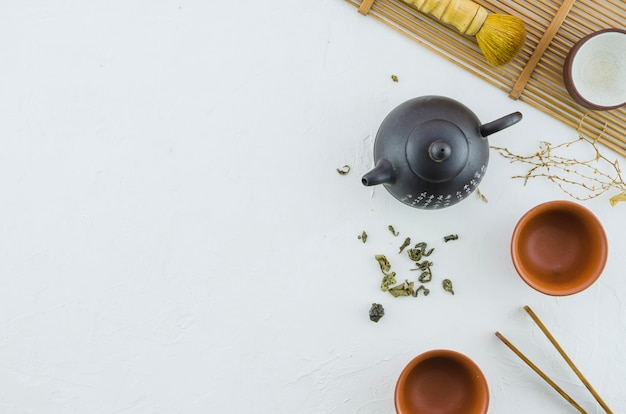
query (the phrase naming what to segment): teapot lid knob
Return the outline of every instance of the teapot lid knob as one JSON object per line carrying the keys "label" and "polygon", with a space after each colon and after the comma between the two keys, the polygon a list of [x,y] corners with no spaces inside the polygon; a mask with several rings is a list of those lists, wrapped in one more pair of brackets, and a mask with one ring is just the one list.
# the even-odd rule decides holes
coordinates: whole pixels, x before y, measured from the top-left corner
{"label": "teapot lid knob", "polygon": [[452,149],[449,143],[443,140],[437,140],[432,142],[429,148],[429,154],[432,160],[436,162],[441,162],[446,160],[451,156]]}
{"label": "teapot lid knob", "polygon": [[445,120],[438,119],[428,121],[416,127],[409,135],[406,146],[406,153],[407,161],[414,174],[427,181],[434,182],[444,182],[452,179],[462,171],[468,162],[469,152],[468,140],[462,130],[454,124]]}

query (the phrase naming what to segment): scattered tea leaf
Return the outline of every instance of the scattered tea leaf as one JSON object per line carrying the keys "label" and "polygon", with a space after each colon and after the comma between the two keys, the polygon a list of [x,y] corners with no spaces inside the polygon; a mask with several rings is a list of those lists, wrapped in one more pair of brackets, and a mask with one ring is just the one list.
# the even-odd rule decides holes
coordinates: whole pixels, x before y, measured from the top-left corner
{"label": "scattered tea leaf", "polygon": [[402,245],[400,246],[399,250],[399,254],[403,252],[404,249],[410,245],[411,241],[411,240],[408,236],[404,241]]}
{"label": "scattered tea leaf", "polygon": [[451,234],[449,235],[444,237],[444,242],[447,242],[453,240],[458,240],[458,235],[456,234]]}
{"label": "scattered tea leaf", "polygon": [[416,263],[418,268],[410,270],[421,270],[422,272],[417,279],[421,283],[425,283],[429,282],[433,279],[433,275],[429,267],[433,265],[433,262],[429,262],[428,260],[424,260],[424,261],[420,263]]}
{"label": "scattered tea leaf", "polygon": [[364,230],[357,238],[363,242],[364,243],[366,243],[368,235],[367,234]]}
{"label": "scattered tea leaf", "polygon": [[413,261],[417,262],[421,260],[422,256],[422,251],[418,249],[409,249],[407,252],[410,259]]}
{"label": "scattered tea leaf", "polygon": [[413,296],[416,297],[418,296],[419,291],[423,291],[424,296],[428,296],[430,292],[431,291],[424,286],[425,285],[420,285],[415,291]]}
{"label": "scattered tea leaf", "polygon": [[417,262],[421,260],[423,256],[429,256],[434,251],[434,247],[427,251],[427,243],[423,242],[415,244],[414,248],[407,250],[408,255],[411,260]]}
{"label": "scattered tea leaf", "polygon": [[381,291],[385,291],[389,290],[389,286],[393,285],[397,282],[395,278],[396,274],[395,272],[390,272],[392,273],[384,273],[383,272],[384,276],[381,283]]}
{"label": "scattered tea leaf", "polygon": [[391,78],[393,82],[397,82],[399,81],[397,76],[394,73],[393,75],[392,73]]}
{"label": "scattered tea leaf", "polygon": [[416,262],[417,268],[413,269],[409,269],[412,270],[422,270],[422,271],[427,269],[434,264],[432,263],[434,262],[427,261],[423,261],[425,262],[417,263]]}
{"label": "scattered tea leaf", "polygon": [[429,250],[428,251],[426,250],[427,244],[426,242],[421,242],[415,245],[416,248],[421,248],[422,250],[422,255],[425,256],[430,256],[434,250],[434,248],[432,248]]}
{"label": "scattered tea leaf", "polygon": [[389,289],[389,293],[396,298],[402,296],[409,296],[409,294],[405,289],[403,285],[401,285],[394,288]]}
{"label": "scattered tea leaf", "polygon": [[449,279],[444,279],[442,282],[443,289],[448,292],[450,292],[453,296],[454,294],[454,292],[451,280]]}
{"label": "scattered tea leaf", "polygon": [[405,296],[410,296],[411,294],[410,289],[409,291],[408,281],[403,283],[402,283],[393,287],[389,288],[389,292],[392,296],[396,297]]}
{"label": "scattered tea leaf", "polygon": [[412,269],[409,270],[421,270],[422,272],[418,278],[418,281],[422,283],[426,283],[431,281],[432,279],[432,273],[430,268],[433,264],[433,262],[428,261],[424,261],[420,263],[416,263],[417,267],[418,268]]}
{"label": "scattered tea leaf", "polygon": [[415,293],[414,286],[414,282],[410,282],[407,280],[405,280],[406,285],[406,289],[410,296],[415,296],[414,291]]}
{"label": "scattered tea leaf", "polygon": [[389,225],[388,228],[391,233],[395,236],[398,236],[399,234],[399,232],[396,232],[393,226],[391,225]]}
{"label": "scattered tea leaf", "polygon": [[432,273],[430,269],[431,268],[428,268],[422,272],[418,278],[419,282],[422,283],[426,283],[431,281],[432,279]]}
{"label": "scattered tea leaf", "polygon": [[349,173],[351,168],[349,165],[345,165],[342,167],[335,170],[341,175],[345,175]]}
{"label": "scattered tea leaf", "polygon": [[[421,271],[420,275],[413,281],[406,280],[401,283],[396,283],[397,273],[390,271],[391,265],[385,254],[374,255],[378,262],[383,275],[381,283],[381,290],[387,292],[396,298],[410,296],[417,298],[421,291],[424,297],[430,295],[430,290],[425,285],[433,280],[432,268],[433,262],[425,259],[434,252],[435,248],[429,248],[427,242],[420,242],[415,244],[413,248],[409,247],[411,242],[408,236],[400,248],[400,253],[406,251],[410,259],[413,260],[416,267],[410,270]],[[442,282],[443,289],[453,295],[455,294],[452,283],[450,279],[444,279]],[[458,239],[458,234],[450,234],[444,237],[445,242]],[[395,234],[393,227],[389,225],[389,230]],[[415,288],[416,284],[420,286]]]}
{"label": "scattered tea leaf", "polygon": [[376,322],[378,322],[384,315],[385,314],[384,309],[382,305],[377,303],[373,303],[369,311],[369,316],[371,321]]}
{"label": "scattered tea leaf", "polygon": [[385,255],[376,255],[375,258],[378,262],[382,271],[384,272],[388,272],[389,271],[391,266],[388,260]]}

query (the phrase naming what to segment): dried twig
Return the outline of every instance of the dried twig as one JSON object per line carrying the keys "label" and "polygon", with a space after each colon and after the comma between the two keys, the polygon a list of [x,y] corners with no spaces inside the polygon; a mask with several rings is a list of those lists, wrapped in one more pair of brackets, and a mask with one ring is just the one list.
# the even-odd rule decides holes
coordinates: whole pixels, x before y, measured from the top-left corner
{"label": "dried twig", "polygon": [[[524,180],[524,186],[532,178],[544,178],[554,183],[565,193],[575,199],[583,201],[598,197],[610,190],[616,190],[620,192],[609,200],[612,206],[621,201],[626,201],[626,184],[623,179],[618,160],[612,161],[599,151],[598,140],[601,135],[593,139],[583,136],[578,128],[578,139],[557,145],[542,140],[539,145],[539,151],[532,155],[524,156],[513,153],[509,149],[500,147],[491,147],[512,163],[518,162],[527,164],[531,167],[525,175],[516,175],[511,178]],[[592,152],[589,157],[581,160],[568,156],[566,152],[562,155],[563,151],[570,149],[575,145],[583,145]]]}

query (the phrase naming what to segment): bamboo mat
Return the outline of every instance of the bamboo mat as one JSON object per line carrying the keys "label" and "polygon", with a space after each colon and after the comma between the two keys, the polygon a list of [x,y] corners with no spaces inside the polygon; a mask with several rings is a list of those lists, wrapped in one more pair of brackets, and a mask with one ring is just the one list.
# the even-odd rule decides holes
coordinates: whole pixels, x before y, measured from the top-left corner
{"label": "bamboo mat", "polygon": [[474,0],[492,12],[516,15],[523,19],[527,32],[526,42],[520,54],[507,65],[496,67],[489,65],[485,60],[473,37],[464,36],[447,26],[399,0],[345,0],[359,9],[360,13],[374,18],[480,78],[504,91],[513,99],[518,99],[550,115],[556,119],[576,129],[582,134],[626,157],[626,108],[607,111],[593,111],[579,106],[568,94],[563,82],[562,69],[565,57],[576,41],[588,34],[601,29],[614,27],[623,28],[626,24],[626,3],[622,0],[502,0]]}

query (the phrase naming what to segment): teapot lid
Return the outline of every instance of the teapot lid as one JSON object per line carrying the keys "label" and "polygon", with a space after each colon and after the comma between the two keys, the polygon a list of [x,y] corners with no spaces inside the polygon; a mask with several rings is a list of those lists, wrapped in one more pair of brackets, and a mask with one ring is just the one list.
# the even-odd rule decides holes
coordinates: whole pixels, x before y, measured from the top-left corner
{"label": "teapot lid", "polygon": [[423,123],[415,127],[409,136],[406,145],[406,152],[407,162],[414,174],[427,181],[434,182],[443,182],[452,179],[462,171],[467,163],[469,155],[469,146],[467,138],[461,129],[456,125],[448,121],[440,119],[434,119]]}

